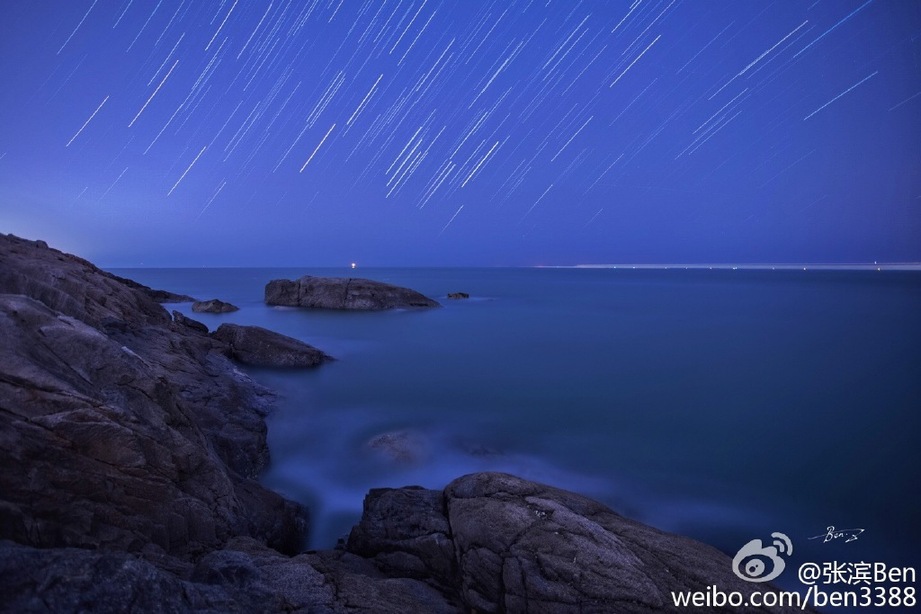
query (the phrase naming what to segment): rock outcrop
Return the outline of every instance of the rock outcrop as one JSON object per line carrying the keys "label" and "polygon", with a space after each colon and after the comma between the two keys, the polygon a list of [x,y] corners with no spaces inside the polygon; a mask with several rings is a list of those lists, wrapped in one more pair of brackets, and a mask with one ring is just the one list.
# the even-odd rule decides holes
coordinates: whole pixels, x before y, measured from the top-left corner
{"label": "rock outcrop", "polygon": [[441,306],[437,302],[413,290],[376,281],[356,278],[338,278],[305,276],[295,280],[272,280],[265,286],[265,302],[270,305],[281,306],[292,306],[321,309],[346,310],[384,310],[396,308],[425,308]]}
{"label": "rock outcrop", "polygon": [[176,567],[219,547],[233,536],[247,536],[286,552],[298,551],[306,530],[306,510],[254,482],[268,461],[264,419],[274,396],[236,369],[208,336],[174,320],[146,291],[126,285],[83,260],[13,237],[0,237],[0,401],[0,537],[38,548],[71,547],[121,551]]}
{"label": "rock outcrop", "polygon": [[454,300],[469,299],[469,294],[465,292],[454,292],[447,294],[447,298]]}
{"label": "rock outcrop", "polygon": [[332,358],[317,348],[296,339],[256,326],[246,326],[234,324],[223,324],[211,335],[215,339],[227,345],[229,356],[236,361],[253,366],[274,367],[314,367]]}
{"label": "rock outcrop", "polygon": [[[130,279],[125,278],[109,273],[105,273],[128,287],[142,292],[155,301],[161,303],[176,303],[195,302],[194,298],[190,296],[159,289],[154,289]],[[77,258],[66,253],[65,256]]]}
{"label": "rock outcrop", "polygon": [[230,303],[222,301],[218,299],[212,299],[204,301],[197,301],[193,302],[191,307],[193,312],[200,313],[226,313],[238,311],[238,307]]}
{"label": "rock outcrop", "polygon": [[31,241],[0,235],[0,522],[0,610],[15,612],[190,612],[631,612],[672,611],[668,591],[700,590],[709,585],[749,593],[752,587],[732,576],[730,558],[704,545],[635,523],[584,497],[501,474],[475,474],[453,481],[443,492],[415,487],[373,490],[366,499],[362,519],[342,546],[330,551],[302,552],[308,512],[254,481],[268,461],[264,418],[275,397],[236,368],[227,355],[272,356],[275,363],[317,358],[291,339],[254,327],[223,325],[211,336],[204,325],[175,312],[172,319],[149,288],[128,284],[85,261]]}
{"label": "rock outcrop", "polygon": [[172,312],[174,322],[179,325],[201,334],[207,335],[209,331],[208,327],[203,323],[188,317],[178,311],[174,310]]}
{"label": "rock outcrop", "polygon": [[[478,473],[456,479],[441,492],[414,487],[372,490],[365,499],[363,517],[348,537],[347,551],[372,559],[385,575],[424,579],[473,611],[546,613],[587,612],[638,613],[679,610],[672,605],[671,591],[705,591],[708,586],[749,595],[755,590],[774,590],[770,586],[750,584],[733,575],[730,558],[713,548],[687,538],[669,534],[625,518],[593,500],[566,491],[498,473]],[[799,609],[731,608],[709,610],[740,612],[795,611]]]}

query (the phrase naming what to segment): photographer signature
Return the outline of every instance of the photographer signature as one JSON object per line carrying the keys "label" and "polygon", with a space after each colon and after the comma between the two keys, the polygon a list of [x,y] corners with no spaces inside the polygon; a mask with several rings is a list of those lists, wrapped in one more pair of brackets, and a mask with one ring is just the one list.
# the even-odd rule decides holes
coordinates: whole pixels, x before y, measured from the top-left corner
{"label": "photographer signature", "polygon": [[833,526],[827,526],[826,533],[807,538],[811,540],[822,538],[824,543],[842,538],[845,538],[845,543],[856,541],[861,534],[866,530],[862,528],[857,528],[837,529]]}

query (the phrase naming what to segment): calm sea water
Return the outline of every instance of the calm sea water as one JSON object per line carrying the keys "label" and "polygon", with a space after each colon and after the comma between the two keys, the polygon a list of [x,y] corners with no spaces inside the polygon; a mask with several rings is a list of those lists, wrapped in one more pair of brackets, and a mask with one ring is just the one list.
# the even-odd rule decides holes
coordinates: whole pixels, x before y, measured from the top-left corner
{"label": "calm sea water", "polygon": [[[330,547],[360,516],[362,498],[370,487],[417,484],[438,489],[462,473],[498,469],[586,494],[637,520],[706,541],[731,554],[747,541],[781,530],[793,539],[797,561],[859,560],[918,566],[921,405],[921,274],[914,272],[513,269],[359,269],[361,276],[412,287],[443,302],[442,310],[365,313],[318,312],[263,305],[263,286],[269,279],[304,275],[354,275],[346,269],[123,269],[116,272],[157,288],[236,303],[242,310],[224,315],[192,314],[188,304],[173,306],[214,328],[224,322],[260,325],[305,340],[339,359],[310,372],[248,370],[256,378],[284,395],[268,426],[273,463],[262,479],[268,486],[309,505],[313,514],[312,547]],[[415,458],[398,461],[367,445],[381,433],[400,433]],[[809,540],[829,527],[865,529],[857,542]],[[470,292],[469,301],[443,300],[452,291]]]}

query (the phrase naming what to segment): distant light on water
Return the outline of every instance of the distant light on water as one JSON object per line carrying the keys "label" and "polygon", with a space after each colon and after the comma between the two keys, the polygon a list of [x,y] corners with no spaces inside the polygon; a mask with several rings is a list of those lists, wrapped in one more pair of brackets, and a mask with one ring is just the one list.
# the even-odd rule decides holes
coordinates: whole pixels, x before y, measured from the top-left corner
{"label": "distant light on water", "polygon": [[677,268],[688,270],[704,269],[713,270],[816,270],[837,271],[886,270],[921,271],[921,262],[899,262],[879,263],[875,261],[871,264],[858,262],[852,263],[740,263],[736,264],[720,263],[687,263],[677,264],[673,263],[601,264],[590,263],[570,265],[541,265],[535,268],[614,269],[666,270]]}

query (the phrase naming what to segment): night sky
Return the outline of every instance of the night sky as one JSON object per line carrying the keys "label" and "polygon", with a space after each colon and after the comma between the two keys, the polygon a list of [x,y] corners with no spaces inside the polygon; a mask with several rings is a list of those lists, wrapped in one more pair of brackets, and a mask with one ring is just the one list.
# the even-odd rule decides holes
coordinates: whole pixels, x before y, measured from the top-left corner
{"label": "night sky", "polygon": [[522,265],[629,262],[686,263],[921,261],[921,2],[914,0],[636,0],[632,3],[609,0],[2,0],[0,12],[0,230],[40,239],[108,266],[201,265]]}

